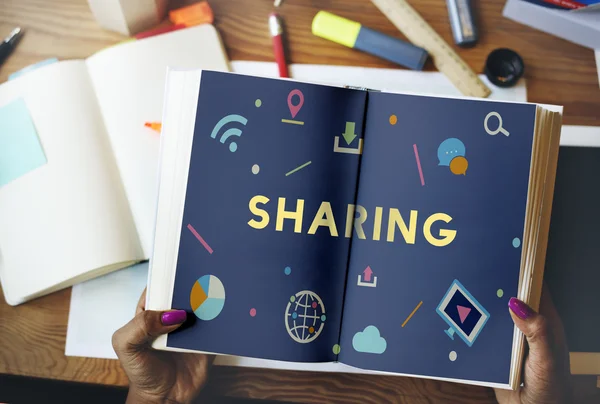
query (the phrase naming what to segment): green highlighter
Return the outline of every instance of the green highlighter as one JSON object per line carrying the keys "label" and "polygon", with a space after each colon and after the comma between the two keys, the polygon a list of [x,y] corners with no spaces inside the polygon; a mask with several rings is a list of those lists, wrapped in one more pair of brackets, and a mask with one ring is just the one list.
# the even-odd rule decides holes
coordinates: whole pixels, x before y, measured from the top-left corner
{"label": "green highlighter", "polygon": [[422,70],[425,63],[428,57],[428,52],[424,49],[409,43],[363,26],[359,23],[336,15],[325,11],[319,11],[315,17],[312,24],[312,33],[315,35],[351,48],[357,49],[414,70]]}

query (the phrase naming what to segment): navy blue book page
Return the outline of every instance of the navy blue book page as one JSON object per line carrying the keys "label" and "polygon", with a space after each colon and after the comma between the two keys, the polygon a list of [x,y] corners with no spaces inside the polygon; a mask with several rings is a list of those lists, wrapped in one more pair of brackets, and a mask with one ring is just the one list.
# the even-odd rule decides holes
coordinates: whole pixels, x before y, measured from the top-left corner
{"label": "navy blue book page", "polygon": [[194,350],[286,361],[321,362],[333,361],[340,333],[344,290],[349,256],[350,237],[344,237],[347,206],[354,203],[356,195],[366,92],[285,81],[204,71],[202,75],[173,295],[172,307],[187,310],[192,322],[168,337],[167,346]]}
{"label": "navy blue book page", "polygon": [[340,361],[360,368],[408,374],[506,384],[509,378],[514,327],[507,308],[509,297],[517,295],[536,109],[534,105],[474,101],[379,93],[369,93],[364,146],[357,199],[357,219],[361,222],[359,209],[366,218],[363,224],[364,240],[355,229],[352,240],[341,340]]}

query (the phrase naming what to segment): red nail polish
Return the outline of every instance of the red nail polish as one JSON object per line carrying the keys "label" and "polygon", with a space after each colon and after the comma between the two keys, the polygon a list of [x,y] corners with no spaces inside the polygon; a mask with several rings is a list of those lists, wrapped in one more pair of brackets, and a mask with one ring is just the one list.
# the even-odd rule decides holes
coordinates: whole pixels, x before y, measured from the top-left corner
{"label": "red nail polish", "polygon": [[511,311],[516,314],[519,318],[525,320],[529,318],[536,313],[535,311],[525,303],[518,299],[513,297],[511,297],[509,301],[508,305]]}
{"label": "red nail polish", "polygon": [[165,326],[170,326],[183,323],[186,319],[187,315],[185,310],[173,310],[165,312],[161,315],[161,323]]}

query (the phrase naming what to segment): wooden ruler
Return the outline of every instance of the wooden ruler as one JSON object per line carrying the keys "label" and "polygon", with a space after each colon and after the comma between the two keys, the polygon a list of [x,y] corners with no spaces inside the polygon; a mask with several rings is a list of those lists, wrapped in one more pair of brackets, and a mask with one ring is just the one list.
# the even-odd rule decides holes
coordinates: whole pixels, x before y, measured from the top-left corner
{"label": "wooden ruler", "polygon": [[434,63],[438,70],[446,75],[450,80],[464,95],[474,97],[488,97],[492,91],[481,81],[477,75],[465,62],[435,31],[406,0],[371,0],[404,35],[414,44],[427,50],[432,58]]}

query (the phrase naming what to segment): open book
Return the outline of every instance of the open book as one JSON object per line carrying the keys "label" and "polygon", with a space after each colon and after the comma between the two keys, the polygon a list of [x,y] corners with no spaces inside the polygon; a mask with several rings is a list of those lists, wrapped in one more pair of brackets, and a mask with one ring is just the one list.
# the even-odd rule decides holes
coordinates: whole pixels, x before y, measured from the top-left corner
{"label": "open book", "polygon": [[511,295],[537,306],[540,294],[560,132],[561,108],[538,105],[373,92],[207,71],[170,71],[167,81],[161,149],[161,167],[155,237],[148,284],[147,309],[186,309],[192,322],[154,343],[159,349],[207,352],[295,362],[339,362],[362,369],[502,387],[517,386],[523,353],[523,337],[514,327],[506,306]]}
{"label": "open book", "polygon": [[228,70],[227,61],[214,26],[205,25],[121,45],[104,50],[86,60],[65,61],[42,68],[0,86],[0,107],[21,99],[25,103],[37,132],[47,163],[0,187],[0,278],[6,302],[14,305],[148,258],[151,252],[155,210],[159,134],[145,127],[145,121],[161,121],[166,67],[172,65],[193,68],[203,67],[218,70]]}

